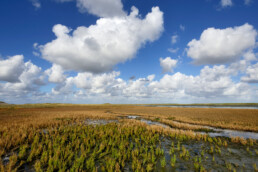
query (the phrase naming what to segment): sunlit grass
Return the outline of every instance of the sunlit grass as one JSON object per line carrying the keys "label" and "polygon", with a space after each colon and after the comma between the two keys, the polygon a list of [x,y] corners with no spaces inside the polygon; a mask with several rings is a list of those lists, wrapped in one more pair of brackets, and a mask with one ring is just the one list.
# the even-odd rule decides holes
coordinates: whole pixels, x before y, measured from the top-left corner
{"label": "sunlit grass", "polygon": [[[130,110],[128,106],[113,106],[109,105],[101,106],[94,105],[94,106],[76,106],[56,108],[29,108],[23,109],[11,108],[0,109],[0,167],[1,171],[12,171],[23,170],[26,168],[39,171],[123,171],[126,169],[130,171],[160,171],[160,169],[169,170],[181,168],[181,164],[185,164],[185,168],[191,171],[203,171],[218,168],[223,171],[227,170],[246,169],[258,170],[254,161],[257,160],[258,148],[256,140],[250,139],[244,139],[239,137],[225,138],[220,137],[214,138],[201,134],[196,134],[194,131],[200,127],[195,128],[186,124],[176,125],[172,124],[173,120],[177,119],[161,110],[156,116],[147,109],[145,113],[142,108]],[[136,119],[132,119],[120,118],[127,115],[138,115],[144,118],[163,123],[170,124],[171,128],[164,128],[160,126],[150,126]],[[88,119],[98,119],[115,120],[119,121],[104,125],[89,125],[85,122]],[[227,157],[243,156],[254,160],[247,164],[229,161]],[[240,151],[242,155],[237,155],[234,151]],[[8,161],[3,160],[8,156]]]}

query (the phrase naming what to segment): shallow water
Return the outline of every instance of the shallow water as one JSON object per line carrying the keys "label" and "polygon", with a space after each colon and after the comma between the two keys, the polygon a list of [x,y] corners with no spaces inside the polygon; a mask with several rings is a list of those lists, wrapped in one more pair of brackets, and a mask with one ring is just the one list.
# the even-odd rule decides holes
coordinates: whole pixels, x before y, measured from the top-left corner
{"label": "shallow water", "polygon": [[115,120],[111,120],[99,119],[95,120],[91,119],[87,119],[85,122],[86,124],[91,125],[104,125],[115,122],[116,123],[119,121]]}
{"label": "shallow water", "polygon": [[[258,140],[258,133],[252,132],[240,131],[227,129],[223,129],[207,126],[198,125],[186,123],[182,123],[185,124],[186,124],[190,126],[198,126],[204,128],[210,129],[214,131],[212,132],[200,132],[194,131],[197,133],[203,134],[207,134],[212,137],[219,137],[217,136],[224,137],[229,137],[227,138],[234,137],[242,137],[246,139],[248,139],[249,138]],[[167,125],[159,122],[153,122],[153,121],[140,118],[140,116],[126,116],[130,119],[138,119],[143,122],[149,125],[156,125],[161,126],[165,128],[169,128],[171,127]],[[179,124],[183,122],[181,122],[173,121],[174,123],[178,123]]]}
{"label": "shallow water", "polygon": [[[190,126],[199,126],[205,128],[210,129],[216,132],[207,132],[209,133],[199,132],[200,133],[204,134],[208,134],[212,137],[218,137],[216,136],[225,137],[242,137],[246,139],[248,139],[249,138],[258,140],[258,133],[252,132],[241,131],[226,129],[217,128],[208,126],[196,125],[194,124],[184,123],[182,124],[186,124]],[[175,123],[179,123],[177,124],[183,123],[181,122],[172,121]]]}
{"label": "shallow water", "polygon": [[154,122],[149,120],[144,119],[140,119],[140,121],[145,123],[149,125],[155,125],[160,126],[164,128],[171,128],[169,126],[158,122]]}
{"label": "shallow water", "polygon": [[258,133],[251,132],[239,131],[224,129],[218,129],[214,128],[215,131],[219,131],[217,133],[215,132],[211,133],[207,133],[212,137],[216,137],[218,136],[225,137],[242,137],[246,139],[248,139],[249,138],[258,140]]}
{"label": "shallow water", "polygon": [[[165,138],[161,140],[161,147],[163,148],[167,163],[165,171],[196,171],[193,167],[194,159],[196,157],[201,158],[201,163],[207,171],[228,171],[226,164],[230,163],[232,166],[232,168],[235,168],[240,171],[253,171],[253,164],[258,163],[258,158],[254,151],[247,152],[244,146],[240,146],[235,144],[229,144],[227,148],[225,147],[220,147],[221,153],[215,151],[215,146],[213,153],[209,153],[210,147],[213,146],[206,142],[194,141],[184,141],[180,143],[182,149],[183,145],[189,152],[190,158],[187,160],[180,158],[180,152],[182,151],[177,151],[177,146],[178,140]],[[175,148],[175,153],[177,158],[176,165],[176,170],[172,168],[169,164],[172,156],[168,153],[171,148],[171,143],[174,142]],[[157,164],[158,168],[154,171],[160,171],[161,167],[160,164]],[[203,155],[200,154],[203,150]],[[212,160],[214,156],[214,161]]]}
{"label": "shallow water", "polygon": [[[241,137],[246,139],[250,138],[253,139],[258,140],[258,133],[252,132],[241,131],[226,129],[217,128],[213,127],[200,125],[192,124],[182,122],[172,121],[175,123],[181,124],[180,123],[189,125],[190,126],[197,126],[213,130],[212,132],[204,132],[194,131],[197,133],[203,134],[207,134],[212,137],[229,137],[227,138],[234,137]],[[130,115],[128,116],[123,116],[119,118],[121,118],[136,119],[147,124],[148,125],[155,125],[160,126],[164,128],[171,128],[170,126],[162,123],[145,119],[141,118],[140,116],[134,115]],[[113,122],[117,123],[120,121],[116,120],[109,120],[101,119],[95,120],[91,119],[87,119],[85,122],[86,124],[91,125],[105,125],[109,123],[113,123]]]}
{"label": "shallow water", "polygon": [[130,115],[126,117],[130,119],[136,119],[141,117],[139,116],[134,115]]}
{"label": "shallow water", "polygon": [[143,106],[154,107],[175,107],[190,108],[218,108],[233,109],[258,109],[258,106],[200,106],[184,105],[167,105],[169,106],[163,105],[145,105]]}
{"label": "shallow water", "polygon": [[3,161],[3,164],[6,165],[9,161],[10,156],[5,156],[2,161]]}
{"label": "shallow water", "polygon": [[140,118],[140,116],[129,115],[128,117],[127,115],[127,118],[132,119],[139,119],[140,121],[145,123],[149,125],[155,125],[160,126],[164,128],[171,128],[169,126],[158,122],[155,122],[153,121]]}

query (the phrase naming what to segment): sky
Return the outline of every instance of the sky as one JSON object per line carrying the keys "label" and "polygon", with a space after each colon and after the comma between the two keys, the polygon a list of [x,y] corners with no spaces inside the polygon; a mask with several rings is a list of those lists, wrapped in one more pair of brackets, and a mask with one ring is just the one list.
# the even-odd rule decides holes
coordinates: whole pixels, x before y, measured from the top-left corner
{"label": "sky", "polygon": [[107,103],[126,104],[149,103],[233,103],[258,102],[258,43],[257,39],[258,19],[258,0],[162,0],[24,0],[0,0],[0,101],[19,104],[32,103],[77,103],[86,104]]}

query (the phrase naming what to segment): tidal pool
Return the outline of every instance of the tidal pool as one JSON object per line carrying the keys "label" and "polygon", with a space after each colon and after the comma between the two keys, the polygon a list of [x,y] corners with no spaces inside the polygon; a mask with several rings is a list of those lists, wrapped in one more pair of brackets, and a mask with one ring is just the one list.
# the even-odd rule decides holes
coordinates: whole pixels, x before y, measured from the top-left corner
{"label": "tidal pool", "polygon": [[[234,168],[238,171],[254,171],[254,166],[258,161],[258,156],[254,150],[257,149],[257,145],[252,151],[247,151],[246,147],[231,143],[226,147],[213,145],[207,142],[190,140],[186,141],[179,141],[175,139],[165,138],[164,136],[161,140],[160,146],[164,149],[165,158],[167,162],[171,162],[172,155],[176,155],[176,163],[174,169],[170,164],[166,163],[166,168],[162,171],[195,171],[195,166],[192,164],[196,163],[196,166],[199,165],[203,166],[207,171],[232,171]],[[183,146],[189,153],[189,157],[182,156]],[[158,168],[154,171],[158,171],[162,170],[161,164],[159,163],[157,164]],[[171,156],[172,141],[174,146],[174,152]],[[178,148],[178,142],[180,145],[180,151]]]}
{"label": "tidal pool", "polygon": [[117,120],[112,120],[98,119],[97,120],[93,119],[87,119],[85,122],[86,124],[91,125],[104,125],[115,122],[116,123],[119,121]]}
{"label": "tidal pool", "polygon": [[214,127],[199,125],[192,124],[186,123],[181,122],[173,121],[175,123],[182,124],[186,124],[190,126],[199,126],[205,128],[210,129],[216,132],[198,132],[204,134],[208,134],[212,137],[218,137],[216,136],[225,137],[242,137],[246,139],[250,138],[253,139],[258,140],[258,133],[254,132],[238,131],[237,130],[223,129]]}
{"label": "tidal pool", "polygon": [[[174,123],[179,124],[186,124],[190,126],[198,126],[204,128],[210,129],[213,131],[211,132],[204,132],[194,131],[197,133],[203,134],[207,134],[212,137],[229,137],[227,138],[234,137],[241,137],[247,139],[253,139],[258,140],[258,133],[252,132],[240,131],[227,129],[223,129],[214,127],[200,125],[192,124],[181,122],[173,121]],[[130,115],[132,116],[127,116],[127,118],[132,119],[137,119],[149,125],[156,125],[161,126],[165,128],[172,128],[168,125],[164,124],[160,122],[153,121],[145,119],[143,119],[139,116],[138,116]]]}
{"label": "tidal pool", "polygon": [[149,120],[140,118],[140,116],[139,116],[129,115],[131,116],[127,116],[127,118],[132,119],[139,119],[140,121],[145,123],[149,125],[155,125],[160,126],[164,128],[170,128],[168,125],[160,123],[161,122],[156,122]]}

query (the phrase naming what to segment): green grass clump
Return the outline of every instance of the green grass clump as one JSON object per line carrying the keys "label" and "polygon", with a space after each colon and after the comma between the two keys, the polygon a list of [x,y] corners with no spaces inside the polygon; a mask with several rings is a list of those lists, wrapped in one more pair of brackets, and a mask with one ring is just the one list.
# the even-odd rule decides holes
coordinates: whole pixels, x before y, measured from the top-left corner
{"label": "green grass clump", "polygon": [[[94,127],[92,126],[82,125],[62,126],[55,128],[53,128],[46,134],[42,132],[35,135],[29,147],[27,144],[20,146],[18,157],[14,154],[10,159],[8,166],[8,169],[14,169],[18,160],[26,159],[27,163],[34,164],[33,166],[36,171],[95,171],[98,167],[110,171],[121,171],[127,163],[132,170],[140,171],[144,169],[151,171],[156,167],[156,159],[159,157],[164,156],[164,150],[158,145],[160,136],[158,132],[152,132],[143,127],[136,126],[128,127],[122,127],[116,124],[109,124],[107,125],[98,125]],[[166,162],[161,157],[161,163],[163,167]]]}

